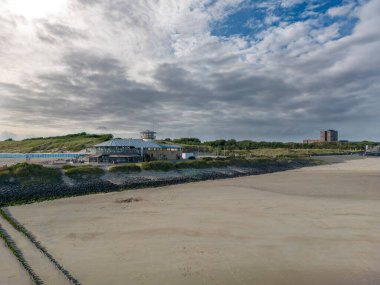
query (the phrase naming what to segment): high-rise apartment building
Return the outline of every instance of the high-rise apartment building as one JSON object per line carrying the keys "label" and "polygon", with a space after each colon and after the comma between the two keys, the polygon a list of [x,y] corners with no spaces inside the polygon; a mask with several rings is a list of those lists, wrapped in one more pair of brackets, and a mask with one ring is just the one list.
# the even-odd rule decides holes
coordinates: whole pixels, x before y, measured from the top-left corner
{"label": "high-rise apartment building", "polygon": [[334,142],[338,141],[338,131],[334,130],[324,130],[320,132],[320,141],[323,142]]}

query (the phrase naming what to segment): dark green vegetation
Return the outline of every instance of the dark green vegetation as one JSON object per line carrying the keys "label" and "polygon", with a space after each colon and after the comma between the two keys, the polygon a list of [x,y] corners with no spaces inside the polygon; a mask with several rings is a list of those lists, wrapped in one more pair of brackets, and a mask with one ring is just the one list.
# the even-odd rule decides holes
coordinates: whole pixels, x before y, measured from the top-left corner
{"label": "dark green vegetation", "polygon": [[[229,178],[250,175],[254,175],[281,171],[320,164],[317,160],[311,159],[307,157],[289,156],[277,156],[279,157],[246,159],[242,158],[212,159],[207,159],[188,161],[178,161],[177,163],[165,161],[154,161],[140,164],[141,169],[145,169],[155,171],[166,171],[170,170],[177,171],[176,175],[162,175],[161,177],[153,179],[144,176],[138,177],[126,177],[125,181],[121,184],[116,184],[99,176],[105,171],[93,166],[65,167],[66,169],[62,171],[74,179],[75,183],[54,183],[34,184],[0,183],[0,206],[8,206],[61,198],[65,197],[85,195],[97,193],[105,193],[128,189],[135,189],[156,187],[215,179]],[[207,171],[192,171],[188,173],[181,170],[187,168],[197,169],[208,168]],[[221,168],[231,166],[227,171]]]}
{"label": "dark green vegetation", "polygon": [[215,159],[211,158],[206,158],[195,160],[181,160],[176,162],[164,161],[156,161],[146,162],[139,164],[123,164],[110,167],[109,172],[134,173],[142,171],[140,170],[159,171],[169,171],[179,169],[196,169],[219,168],[227,167],[231,166],[244,167],[253,167],[268,164],[279,163],[283,163],[285,162],[290,163],[296,161],[300,161],[311,160],[307,157],[291,156],[279,156],[276,158],[269,158],[259,157],[251,159],[239,158],[219,158]]}
{"label": "dark green vegetation", "polygon": [[208,141],[202,142],[196,138],[183,138],[179,139],[175,139],[170,141],[180,144],[193,145],[200,145],[209,146],[215,148],[225,148],[229,150],[235,149],[240,150],[266,148],[277,148],[300,149],[359,149],[364,149],[366,145],[375,145],[378,143],[374,142],[365,141],[359,142],[342,142],[320,143],[312,143],[308,144],[291,142],[267,142],[263,141],[259,142],[250,140],[237,141],[233,139],[228,140],[220,139],[222,140]]}
{"label": "dark green vegetation", "polygon": [[102,169],[98,167],[90,165],[83,165],[81,166],[67,167],[63,170],[65,175],[66,175],[71,178],[77,180],[98,178],[106,172]]}
{"label": "dark green vegetation", "polygon": [[197,138],[183,138],[175,139],[171,140],[170,138],[165,140],[172,142],[171,143],[185,144],[190,145],[197,145],[202,144],[201,140]]}
{"label": "dark green vegetation", "polygon": [[183,146],[185,151],[202,151],[219,152],[221,155],[225,150],[229,155],[233,152],[244,152],[248,153],[253,150],[268,149],[283,149],[287,151],[294,150],[295,153],[299,150],[307,151],[311,154],[331,153],[349,151],[361,151],[365,150],[365,145],[373,146],[379,143],[369,141],[353,142],[342,142],[320,143],[314,143],[308,144],[289,142],[266,142],[262,141],[260,142],[249,140],[238,141],[233,139],[227,140],[222,139],[213,141],[207,141],[203,142],[197,138],[189,138],[171,139],[167,138],[164,142],[179,144]]}
{"label": "dark green vegetation", "polygon": [[179,161],[175,164],[175,168],[180,169],[189,169],[187,168],[201,169],[211,167],[208,163],[212,161],[200,160],[182,160],[184,161]]}
{"label": "dark green vegetation", "polygon": [[19,163],[12,166],[0,168],[0,183],[6,183],[29,184],[35,184],[56,183],[61,181],[62,175],[61,171],[59,169],[53,168],[44,167],[40,165],[24,163]]}
{"label": "dark green vegetation", "polygon": [[175,168],[179,169],[183,169],[190,168],[195,169],[218,168],[236,166],[234,167],[252,168],[264,166],[279,165],[283,165],[295,163],[299,162],[300,163],[310,162],[314,160],[306,157],[290,156],[280,156],[275,158],[260,158],[260,157],[252,159],[238,158],[224,158],[214,159],[206,158],[199,160],[192,160],[180,161],[175,164]]}
{"label": "dark green vegetation", "polygon": [[254,167],[263,164],[268,164],[278,162],[280,161],[280,159],[268,158],[256,158],[252,159],[238,158],[219,158],[217,159],[206,158],[199,160],[189,160],[177,162],[175,166],[178,169],[190,168],[199,169],[218,167],[238,166],[239,167]]}
{"label": "dark green vegetation", "polygon": [[132,173],[139,172],[141,171],[141,167],[139,165],[132,163],[128,163],[130,164],[122,164],[114,166],[109,169],[110,172],[115,172]]}
{"label": "dark green vegetation", "polygon": [[61,169],[64,170],[72,169],[76,167],[77,166],[75,166],[71,164],[65,164],[67,165],[63,165]]}
{"label": "dark green vegetation", "polygon": [[196,169],[219,168],[227,167],[231,166],[252,168],[259,167],[264,165],[289,164],[296,162],[309,162],[314,161],[308,157],[296,156],[285,156],[281,155],[276,157],[259,157],[247,159],[245,158],[236,158],[232,157],[228,158],[206,158],[195,160],[181,160],[176,162],[164,161],[156,161],[146,162],[139,164],[129,164],[111,167],[109,171],[112,172],[120,172],[129,173],[138,172],[142,170],[157,171],[170,171],[178,169]]}
{"label": "dark green vegetation", "polygon": [[366,144],[376,144],[374,143],[365,141],[361,142],[342,142],[320,143],[314,143],[306,144],[302,143],[286,142],[257,142],[249,140],[237,141],[232,139],[230,140],[218,140],[214,141],[204,142],[204,144],[210,146],[214,148],[221,148],[242,150],[251,149],[269,148],[272,149],[276,148],[297,149],[327,149],[358,150],[364,150]]}
{"label": "dark green vegetation", "polygon": [[86,148],[91,147],[102,142],[109,140],[113,137],[111,134],[103,134],[99,135],[93,134],[88,134],[83,132],[78,134],[71,134],[64,136],[51,137],[41,138],[35,138],[27,139],[19,141],[8,141],[10,140],[0,142],[0,152],[9,153],[22,153],[45,152],[60,152],[79,151]]}
{"label": "dark green vegetation", "polygon": [[[197,151],[206,152],[214,152],[220,154],[232,155],[238,153],[251,153],[263,149],[282,149],[286,152],[292,151],[313,154],[329,153],[349,151],[363,151],[366,145],[372,146],[378,143],[368,141],[354,142],[313,143],[309,144],[286,142],[269,142],[246,140],[238,141],[233,139],[227,140],[222,139],[218,140],[202,142],[199,138],[191,138],[185,138],[173,139],[167,138],[160,142],[173,143],[178,144],[184,147],[185,152]],[[10,139],[4,141],[0,141],[0,152],[17,153],[50,152],[73,152],[88,148],[105,141],[110,140],[113,136],[110,134],[88,134],[83,132],[76,134],[71,134],[62,136],[39,138],[33,138],[17,141]]]}
{"label": "dark green vegetation", "polygon": [[167,171],[174,170],[175,168],[175,164],[171,162],[167,161],[153,161],[149,162],[143,162],[141,165],[141,169],[145,170],[162,171]]}

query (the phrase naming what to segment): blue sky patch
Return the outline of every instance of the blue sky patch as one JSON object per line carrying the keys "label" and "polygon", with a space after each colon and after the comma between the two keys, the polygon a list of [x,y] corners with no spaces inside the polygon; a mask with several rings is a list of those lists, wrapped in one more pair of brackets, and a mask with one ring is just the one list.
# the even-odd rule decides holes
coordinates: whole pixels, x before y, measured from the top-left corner
{"label": "blue sky patch", "polygon": [[[212,31],[212,35],[223,37],[239,36],[248,38],[253,40],[257,39],[261,32],[280,25],[286,25],[298,22],[304,22],[313,19],[315,20],[315,29],[319,29],[337,23],[339,26],[339,37],[350,35],[358,20],[347,15],[333,17],[327,14],[330,8],[343,6],[351,3],[354,7],[359,5],[358,0],[347,1],[343,0],[337,0],[307,1],[296,4],[290,7],[281,5],[281,2],[273,0],[267,1],[256,1],[248,0],[228,11],[226,17],[218,22],[211,23]],[[211,1],[209,5],[214,5]]]}

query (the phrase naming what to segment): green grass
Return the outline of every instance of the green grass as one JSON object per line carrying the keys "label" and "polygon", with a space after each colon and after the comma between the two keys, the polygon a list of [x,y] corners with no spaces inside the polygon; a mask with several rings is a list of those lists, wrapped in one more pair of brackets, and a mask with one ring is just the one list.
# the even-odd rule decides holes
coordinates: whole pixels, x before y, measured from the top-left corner
{"label": "green grass", "polygon": [[178,161],[175,165],[176,168],[179,169],[185,169],[192,168],[199,169],[206,168],[210,167],[209,162],[210,164],[210,161],[202,160],[184,160],[182,161]]}
{"label": "green grass", "polygon": [[63,165],[61,169],[64,170],[72,169],[76,167],[76,166],[69,164],[65,164],[67,165]]}
{"label": "green grass", "polygon": [[[253,157],[269,157],[288,156],[301,157],[313,155],[330,154],[340,154],[356,152],[361,152],[357,150],[351,150],[329,149],[298,149],[276,148],[259,148],[261,149],[243,150],[226,150],[225,152],[226,156],[230,156]],[[220,154],[224,154],[224,150],[218,153]]]}
{"label": "green grass", "polygon": [[98,167],[90,165],[82,165],[84,166],[79,166],[67,169],[64,169],[64,174],[73,179],[78,180],[89,179],[98,178],[104,174],[105,172],[104,170]]}
{"label": "green grass", "polygon": [[138,172],[142,170],[157,171],[169,171],[177,169],[201,169],[226,167],[230,166],[245,167],[255,167],[265,165],[290,163],[300,161],[311,160],[307,157],[298,155],[280,155],[276,157],[262,156],[247,159],[243,157],[215,158],[208,158],[193,160],[183,160],[175,162],[165,161],[158,161],[144,162],[140,164],[125,164],[114,166],[109,169],[110,172],[118,172],[129,173]]}
{"label": "green grass", "polygon": [[253,155],[256,156],[273,156],[294,155],[299,156],[310,155],[327,154],[344,153],[348,153],[353,151],[351,150],[327,149],[292,149],[278,148],[276,149],[257,149],[248,151],[248,153]]}
{"label": "green grass", "polygon": [[207,158],[195,160],[183,160],[175,162],[163,161],[157,161],[145,162],[141,164],[124,164],[110,167],[109,172],[118,172],[127,173],[140,172],[141,170],[160,171],[168,171],[178,169],[201,169],[226,167],[230,166],[247,167],[251,167],[279,162],[291,162],[295,159],[300,159],[299,155],[292,157],[283,155],[276,158],[270,157],[257,157],[248,159],[244,158],[237,158],[233,157],[227,158],[219,158],[215,159],[211,158]]}
{"label": "green grass", "polygon": [[275,157],[264,157],[266,156],[250,158],[249,159],[240,157],[219,158],[215,159],[210,158],[206,158],[198,160],[192,160],[180,161],[175,164],[176,168],[179,169],[193,168],[194,169],[202,169],[216,167],[216,168],[232,166],[243,167],[257,167],[265,165],[284,164],[298,162],[312,161],[313,160],[305,156],[293,155],[295,156],[287,155],[283,155]]}
{"label": "green grass", "polygon": [[60,170],[55,168],[44,167],[41,165],[32,164],[24,163],[19,163],[12,166],[0,168],[0,183],[8,183],[10,182],[22,184],[34,184],[53,183],[60,182],[62,178],[62,174]]}
{"label": "green grass", "polygon": [[126,164],[122,164],[110,167],[109,170],[111,172],[115,172],[132,173],[139,172],[141,171],[141,167],[138,165],[133,163],[130,163]]}
{"label": "green grass", "polygon": [[153,161],[149,162],[143,162],[141,165],[141,169],[145,170],[162,171],[167,171],[174,170],[175,168],[175,164],[171,162],[167,161]]}
{"label": "green grass", "polygon": [[11,153],[23,153],[46,152],[58,152],[79,151],[81,150],[111,139],[113,135],[107,134],[98,135],[83,133],[73,134],[63,136],[52,137],[27,139],[20,141],[0,141],[0,152]]}

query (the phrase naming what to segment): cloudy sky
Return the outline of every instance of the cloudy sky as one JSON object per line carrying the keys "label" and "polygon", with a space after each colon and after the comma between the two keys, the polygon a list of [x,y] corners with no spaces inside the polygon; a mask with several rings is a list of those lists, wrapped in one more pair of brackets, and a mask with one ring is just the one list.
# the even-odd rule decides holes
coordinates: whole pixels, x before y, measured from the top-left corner
{"label": "cloudy sky", "polygon": [[341,139],[359,140],[368,139],[380,141],[380,0],[255,0],[32,0],[0,0],[0,139],[55,135],[77,132],[113,133],[118,136],[133,137],[141,130],[148,128],[158,131],[160,137],[172,137],[195,136],[204,139],[227,138],[282,141],[297,141],[306,138],[318,138],[320,129],[339,129]]}

